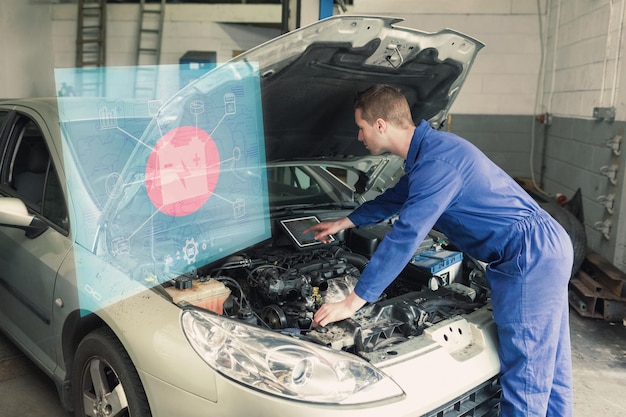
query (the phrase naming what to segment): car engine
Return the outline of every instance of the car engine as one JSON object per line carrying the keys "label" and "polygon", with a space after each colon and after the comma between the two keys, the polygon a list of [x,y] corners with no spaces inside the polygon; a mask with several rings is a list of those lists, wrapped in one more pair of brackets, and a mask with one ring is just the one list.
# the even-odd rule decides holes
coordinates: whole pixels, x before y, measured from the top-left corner
{"label": "car engine", "polygon": [[[372,228],[350,231],[331,245],[318,245],[308,249],[296,249],[289,245],[271,245],[256,247],[229,257],[209,271],[199,271],[197,281],[209,280],[224,286],[227,290],[218,309],[207,307],[224,315],[275,331],[286,333],[334,348],[356,353],[376,351],[419,335],[427,328],[438,322],[456,315],[470,313],[487,303],[488,293],[481,264],[470,259],[464,260],[461,271],[453,282],[445,282],[441,277],[410,263],[379,299],[361,308],[352,318],[317,328],[312,327],[314,314],[322,304],[342,300],[352,291],[378,242],[389,229],[390,225],[379,225]],[[430,239],[424,243],[426,247],[439,246]],[[175,279],[182,282],[190,278],[184,276]],[[185,288],[179,282],[174,287]]]}

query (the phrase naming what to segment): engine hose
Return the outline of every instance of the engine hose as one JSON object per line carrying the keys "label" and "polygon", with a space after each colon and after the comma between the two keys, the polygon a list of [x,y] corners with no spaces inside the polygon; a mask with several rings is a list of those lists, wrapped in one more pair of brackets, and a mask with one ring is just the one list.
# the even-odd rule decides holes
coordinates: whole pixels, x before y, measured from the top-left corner
{"label": "engine hose", "polygon": [[339,247],[333,247],[332,250],[334,251],[333,256],[336,258],[344,258],[350,263],[356,267],[361,273],[365,268],[370,260],[365,256],[353,253]]}

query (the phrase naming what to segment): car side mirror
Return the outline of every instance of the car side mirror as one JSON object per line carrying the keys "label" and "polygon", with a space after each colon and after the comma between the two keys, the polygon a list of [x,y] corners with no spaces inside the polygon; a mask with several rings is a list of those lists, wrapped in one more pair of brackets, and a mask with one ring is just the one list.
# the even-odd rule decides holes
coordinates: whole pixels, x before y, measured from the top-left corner
{"label": "car side mirror", "polygon": [[33,239],[42,234],[48,227],[44,222],[35,216],[29,213],[27,208],[24,202],[18,198],[8,197],[0,197],[0,226],[12,227],[24,230],[26,237]]}

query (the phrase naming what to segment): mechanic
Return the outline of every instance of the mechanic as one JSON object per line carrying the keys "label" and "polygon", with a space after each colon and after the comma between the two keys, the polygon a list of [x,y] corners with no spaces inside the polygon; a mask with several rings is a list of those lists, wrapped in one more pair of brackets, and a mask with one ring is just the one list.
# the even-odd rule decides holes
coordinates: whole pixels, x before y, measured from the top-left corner
{"label": "mechanic", "polygon": [[359,130],[358,138],[373,155],[389,152],[405,159],[405,173],[396,185],[339,220],[323,222],[311,228],[317,240],[328,242],[328,236],[349,228],[373,224],[398,215],[391,230],[380,243],[354,289],[344,301],[322,305],[314,317],[314,326],[321,326],[350,317],[367,302],[374,302],[406,266],[422,241],[433,227],[444,233],[454,245],[471,256],[487,263],[486,276],[490,286],[494,317],[498,330],[502,393],[501,416],[571,416],[573,405],[568,300],[567,290],[573,263],[573,250],[571,240],[565,230],[548,214],[509,176],[469,142],[451,133],[434,130],[424,119],[415,127],[407,100],[399,90],[387,85],[376,85],[358,94],[355,100],[355,120]]}

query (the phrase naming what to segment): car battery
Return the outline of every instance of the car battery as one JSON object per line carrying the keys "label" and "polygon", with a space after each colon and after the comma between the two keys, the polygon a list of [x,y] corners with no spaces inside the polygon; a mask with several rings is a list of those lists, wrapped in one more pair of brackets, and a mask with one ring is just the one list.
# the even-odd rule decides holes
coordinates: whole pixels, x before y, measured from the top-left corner
{"label": "car battery", "polygon": [[452,251],[442,249],[438,250],[426,250],[418,252],[413,256],[410,262],[418,268],[427,272],[434,276],[438,277],[440,281],[439,285],[448,285],[454,282],[460,278],[462,265],[463,256],[462,252]]}
{"label": "car battery", "polygon": [[164,289],[172,296],[174,304],[182,301],[214,312],[218,314],[222,314],[225,301],[231,293],[230,289],[221,282],[214,279],[210,279],[206,281],[202,281],[194,279],[187,288],[177,288],[173,286]]}

